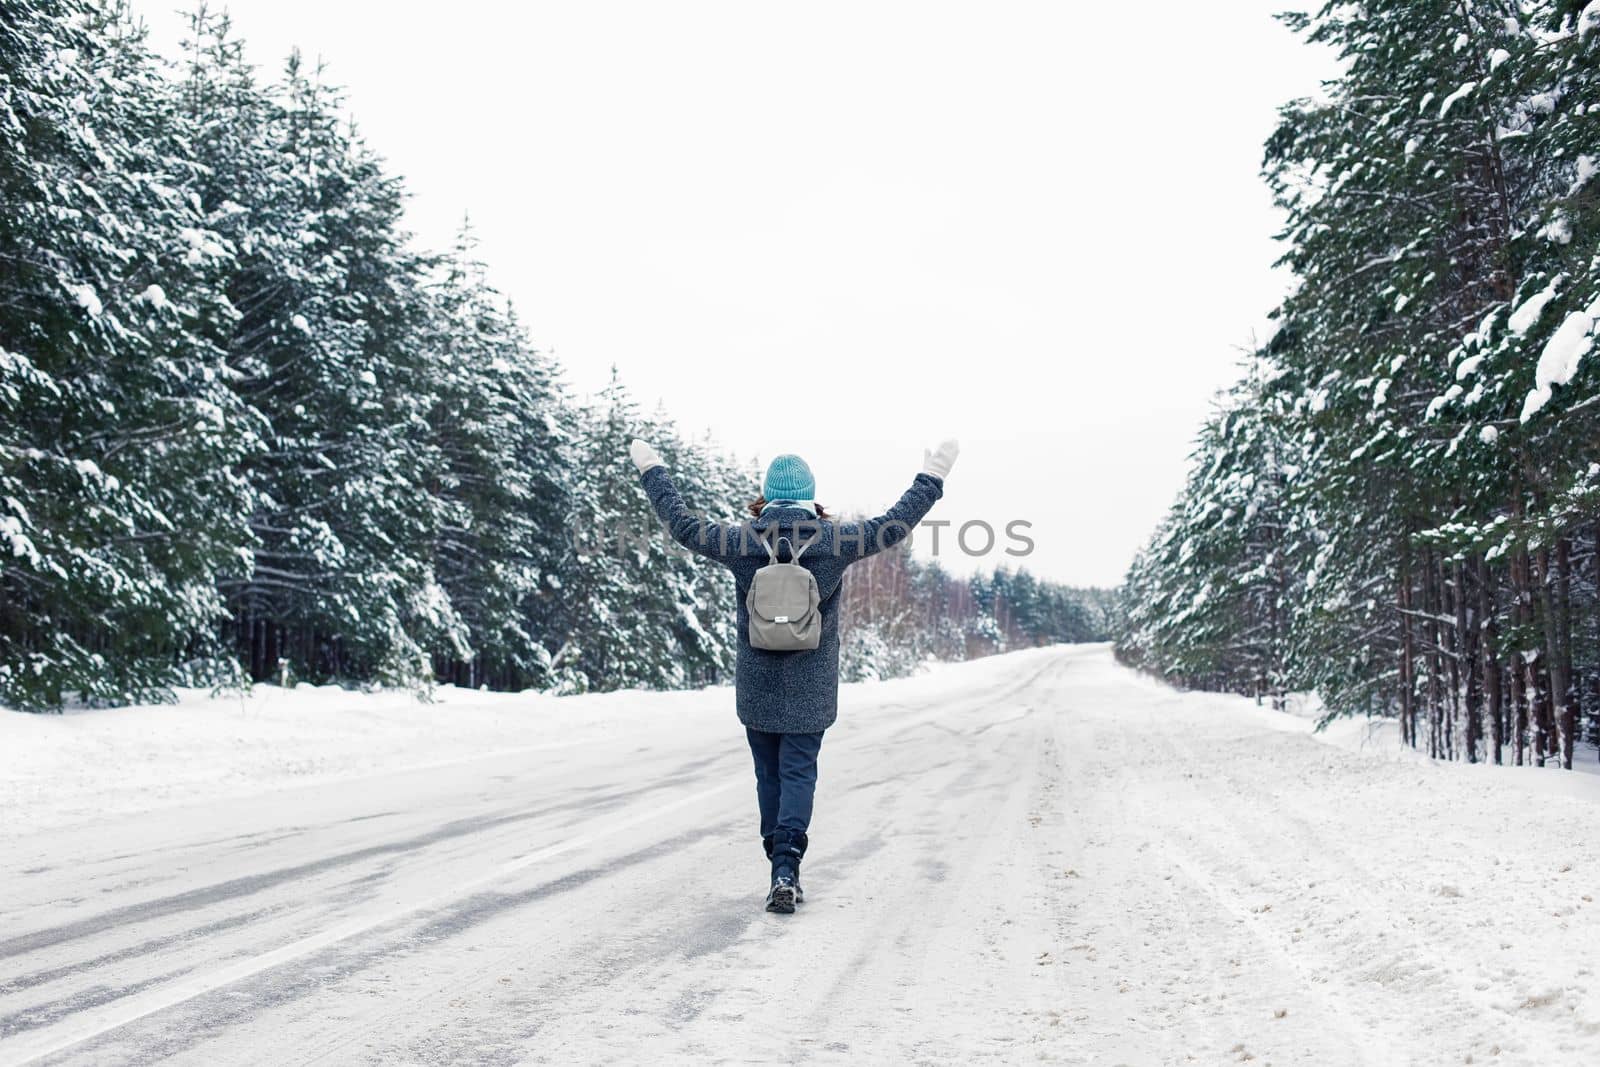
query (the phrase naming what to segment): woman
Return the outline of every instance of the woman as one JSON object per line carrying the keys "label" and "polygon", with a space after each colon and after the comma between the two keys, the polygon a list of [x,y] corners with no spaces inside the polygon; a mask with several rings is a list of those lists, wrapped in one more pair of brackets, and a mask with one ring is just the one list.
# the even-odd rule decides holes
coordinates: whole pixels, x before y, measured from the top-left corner
{"label": "woman", "polygon": [[[901,499],[885,514],[862,522],[834,523],[816,503],[814,481],[809,467],[798,455],[778,455],[767,468],[760,498],[750,505],[754,520],[734,527],[705,521],[689,512],[657,452],[647,443],[634,439],[629,452],[655,511],[678,543],[733,570],[736,582],[738,647],[735,682],[737,711],[754,757],[762,839],[771,864],[771,886],[766,903],[768,911],[791,913],[804,898],[797,874],[807,845],[822,734],[836,719],[838,679],[838,594],[847,565],[903,541],[942,495],[943,484],[959,452],[953,439],[925,454],[924,467]],[[815,580],[821,626],[814,649],[774,651],[752,646],[747,601],[757,571],[772,562],[799,563]]]}

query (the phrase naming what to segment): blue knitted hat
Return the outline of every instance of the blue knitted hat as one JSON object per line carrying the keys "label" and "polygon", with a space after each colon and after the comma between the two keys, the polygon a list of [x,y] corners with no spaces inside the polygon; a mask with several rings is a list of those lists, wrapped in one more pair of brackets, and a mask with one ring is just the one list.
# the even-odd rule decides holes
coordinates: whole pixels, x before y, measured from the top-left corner
{"label": "blue knitted hat", "polygon": [[762,493],[764,499],[768,501],[783,500],[813,500],[815,493],[814,478],[808,465],[798,455],[785,454],[775,457],[770,463],[765,476]]}

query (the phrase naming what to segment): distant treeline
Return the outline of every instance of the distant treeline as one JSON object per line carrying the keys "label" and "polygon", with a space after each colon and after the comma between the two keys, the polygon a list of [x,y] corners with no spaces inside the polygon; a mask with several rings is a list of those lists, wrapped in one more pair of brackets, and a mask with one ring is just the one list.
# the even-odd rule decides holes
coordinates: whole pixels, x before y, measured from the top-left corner
{"label": "distant treeline", "polygon": [[1292,28],[1337,50],[1342,70],[1322,99],[1289,103],[1266,147],[1264,173],[1287,218],[1284,261],[1298,281],[1276,313],[1278,328],[1199,436],[1188,487],[1128,575],[1122,657],[1183,684],[1281,698],[1288,690],[1318,690],[1331,712],[1397,716],[1408,743],[1439,757],[1570,766],[1579,743],[1600,740],[1600,370],[1594,351],[1600,312],[1600,4],[1556,1],[1451,3],[1328,4],[1317,16],[1285,15]]}
{"label": "distant treeline", "polygon": [[[221,16],[196,12],[181,64],[158,60],[122,7],[78,0],[0,0],[0,704],[31,709],[158,698],[172,685],[299,679],[425,686],[435,679],[476,687],[578,690],[692,685],[727,678],[733,654],[731,582],[721,571],[683,558],[658,537],[628,553],[597,551],[581,534],[650,518],[625,448],[636,434],[657,443],[690,503],[726,517],[754,494],[759,474],[706,441],[687,441],[663,414],[642,415],[618,380],[594,398],[574,398],[475,259],[469,230],[445,254],[415,252],[401,226],[404,191],[345,116],[339,93],[294,56],[274,81],[260,80]],[[923,655],[961,656],[1103,632],[1093,602],[1020,573],[962,582],[895,554],[850,580],[849,667],[856,677],[902,672]]]}
{"label": "distant treeline", "polygon": [[847,681],[905,675],[923,659],[960,660],[1035,645],[1109,640],[1117,595],[1111,590],[1069,587],[1040,580],[1025,570],[1002,569],[964,579],[951,576],[936,564],[923,562],[900,550],[874,555],[850,567],[842,594],[846,628],[841,637],[841,671]]}

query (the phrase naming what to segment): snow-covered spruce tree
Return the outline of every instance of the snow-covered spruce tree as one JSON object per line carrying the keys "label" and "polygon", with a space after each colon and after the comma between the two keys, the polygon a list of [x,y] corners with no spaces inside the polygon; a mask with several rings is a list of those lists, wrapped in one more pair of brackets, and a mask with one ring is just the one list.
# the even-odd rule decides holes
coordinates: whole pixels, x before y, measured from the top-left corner
{"label": "snow-covered spruce tree", "polygon": [[[1599,475],[1592,352],[1600,310],[1594,185],[1600,123],[1595,122],[1600,10],[1596,4],[1433,3],[1329,6],[1288,20],[1312,39],[1337,47],[1346,66],[1322,100],[1292,103],[1267,148],[1265,174],[1287,215],[1285,262],[1300,278],[1266,353],[1276,371],[1271,384],[1303,462],[1290,487],[1288,554],[1303,582],[1292,601],[1284,657],[1291,685],[1317,687],[1334,712],[1393,711],[1409,741],[1443,757],[1570,761],[1582,718],[1600,716],[1600,637],[1590,621],[1600,589],[1595,481]],[[1181,503],[1131,576],[1125,654],[1138,660],[1153,648],[1214,643],[1212,634],[1161,616],[1137,590],[1154,589],[1178,612],[1237,557],[1201,562],[1167,550],[1187,537]],[[1229,635],[1244,633],[1248,616],[1227,611],[1215,619]],[[1196,455],[1197,470],[1209,467],[1221,442],[1207,438]]]}
{"label": "snow-covered spruce tree", "polygon": [[1003,625],[1008,647],[1023,647],[1062,642],[1068,643],[1105,640],[1107,632],[1106,622],[1095,603],[1101,590],[1076,589],[1041,579],[1025,568],[1000,567],[995,571],[990,584],[994,612]]}
{"label": "snow-covered spruce tree", "polygon": [[[278,463],[266,470],[285,509],[269,509],[267,522],[296,531],[286,545],[288,561],[297,561],[302,551],[331,551],[311,561],[316,595],[296,605],[303,613],[282,623],[302,662],[317,668],[318,639],[331,622],[340,625],[339,643],[322,669],[388,683],[410,683],[432,677],[428,650],[465,637],[465,629],[434,574],[432,548],[439,523],[437,496],[429,492],[428,476],[440,466],[428,428],[436,372],[428,339],[430,305],[422,290],[427,261],[407,249],[408,235],[400,228],[404,192],[344,117],[338,95],[291,57],[286,72],[283,147],[299,197],[291,203],[303,225],[295,237],[305,258],[295,264],[319,279],[298,313],[312,326],[309,333],[290,315],[288,349],[309,345],[318,357],[302,397],[269,382],[259,399],[274,405]],[[293,381],[297,371],[280,363],[276,369]]]}
{"label": "snow-covered spruce tree", "polygon": [[[669,584],[679,598],[673,608],[677,619],[670,620],[690,683],[700,685],[728,681],[732,676],[737,635],[733,609],[735,593],[732,573],[720,566],[708,566],[690,556],[657,528],[648,509],[640,518],[668,555],[664,562],[652,550],[650,568],[669,566],[672,580]],[[759,474],[732,461],[707,434],[693,442],[683,441],[664,411],[658,411],[651,424],[663,427],[661,452],[687,502],[713,520],[732,525],[751,519],[739,505],[758,493]]]}
{"label": "snow-covered spruce tree", "polygon": [[572,415],[552,360],[534,349],[506,301],[489,285],[470,228],[465,224],[433,290],[429,324],[430,427],[438,468],[429,479],[441,506],[433,552],[436,575],[465,631],[444,630],[445,644],[433,651],[438,676],[455,684],[510,689],[547,686],[550,650],[545,644],[557,624],[557,570],[564,544],[563,525],[570,506]]}
{"label": "snow-covered spruce tree", "polygon": [[[158,695],[172,681],[304,678],[425,685],[435,676],[470,685],[598,688],[700,684],[726,678],[735,642],[729,575],[689,559],[658,531],[623,452],[646,421],[691,503],[732,520],[760,475],[704,441],[687,446],[664,415],[641,421],[619,382],[580,415],[562,393],[555,364],[532,350],[509,306],[491,289],[466,237],[444,257],[412,252],[400,227],[403,192],[343,115],[339,95],[292,56],[280,82],[260,83],[224,17],[198,9],[178,65],[156,62],[119,7],[0,0],[0,265],[0,702],[50,708],[76,692],[101,703]],[[984,610],[966,584],[900,554],[875,559],[861,575],[883,649],[871,659],[874,673],[905,673],[926,655],[960,655],[1079,633],[1082,614],[1073,593],[1015,574],[988,581]]]}
{"label": "snow-covered spruce tree", "polygon": [[992,574],[980,573],[971,576],[966,583],[970,604],[970,611],[963,621],[963,636],[967,650],[967,658],[975,658],[1005,651],[1005,636],[998,623],[995,612],[996,600]]}
{"label": "snow-covered spruce tree", "polygon": [[1229,690],[1281,700],[1287,688],[1286,647],[1296,581],[1290,534],[1289,482],[1301,472],[1294,439],[1285,434],[1285,396],[1274,387],[1272,368],[1253,360],[1248,377],[1223,396],[1217,412],[1202,428],[1187,489],[1131,570],[1125,585],[1125,624],[1120,646],[1124,658],[1184,685]]}
{"label": "snow-covered spruce tree", "polygon": [[840,639],[840,676],[842,681],[850,682],[873,681],[904,676],[912,672],[918,661],[905,650],[892,645],[879,624],[860,622],[843,629]]}
{"label": "snow-covered spruce tree", "polygon": [[[1439,400],[1442,410],[1469,424],[1479,422],[1474,473],[1491,505],[1429,533],[1487,561],[1485,581],[1508,580],[1504,597],[1486,598],[1482,611],[1492,620],[1497,599],[1510,604],[1496,636],[1505,647],[1494,663],[1510,663],[1509,687],[1490,678],[1489,715],[1495,758],[1508,735],[1515,761],[1555,759],[1570,767],[1584,717],[1600,723],[1600,639],[1595,623],[1600,577],[1600,416],[1594,405],[1600,378],[1592,356],[1600,321],[1600,124],[1600,5],[1559,4],[1532,12],[1526,83],[1518,100],[1515,148],[1537,172],[1508,249],[1517,287],[1508,313],[1485,323],[1469,341],[1462,367],[1473,389],[1458,398],[1448,394]],[[1510,710],[1501,708],[1508,687]]]}
{"label": "snow-covered spruce tree", "polygon": [[[1530,457],[1540,453],[1570,471],[1570,451],[1540,448],[1513,433],[1507,403],[1569,377],[1569,351],[1539,367],[1528,351],[1541,343],[1538,299],[1556,273],[1545,248],[1571,224],[1547,202],[1577,176],[1561,158],[1575,146],[1552,146],[1553,113],[1571,93],[1572,49],[1588,49],[1574,22],[1553,6],[1479,4],[1389,6],[1310,24],[1312,36],[1338,44],[1351,62],[1330,107],[1291,113],[1269,149],[1269,175],[1290,212],[1291,264],[1306,281],[1283,309],[1293,340],[1283,351],[1322,417],[1313,419],[1312,469],[1324,513],[1342,517],[1333,548],[1344,552],[1343,582],[1320,582],[1339,606],[1391,602],[1393,625],[1376,634],[1357,613],[1323,612],[1329,626],[1343,622],[1371,652],[1368,690],[1393,689],[1407,737],[1438,755],[1483,756],[1485,714],[1495,759],[1505,732],[1499,694],[1510,692],[1513,721],[1531,724],[1538,758],[1554,753],[1558,707],[1569,703],[1558,611],[1543,610],[1549,560],[1527,537],[1525,518],[1538,510],[1544,475]],[[1491,553],[1505,561],[1510,616],[1498,627]],[[1309,156],[1321,166],[1306,198],[1299,178]],[[1498,525],[1502,544],[1484,535]]]}
{"label": "snow-covered spruce tree", "polygon": [[234,619],[228,629],[252,679],[298,676],[415,683],[431,675],[428,651],[468,638],[433,571],[433,547],[441,503],[429,490],[429,475],[440,468],[427,419],[433,403],[425,260],[404,248],[401,189],[341,115],[338,95],[291,56],[281,86],[259,89],[225,21],[202,11],[195,16],[183,94],[205,176],[200,205],[211,225],[235,252],[225,294],[240,314],[226,345],[231,384],[257,417],[266,447],[246,457],[239,473],[253,493],[251,565],[244,574],[221,581]]}
{"label": "snow-covered spruce tree", "polygon": [[[1414,541],[1454,492],[1448,444],[1457,431],[1426,419],[1432,400],[1454,385],[1453,349],[1510,293],[1503,251],[1509,228],[1505,188],[1518,178],[1498,139],[1497,114],[1513,91],[1515,69],[1501,58],[1516,39],[1504,24],[1515,8],[1438,3],[1333,9],[1300,24],[1311,39],[1335,45],[1349,65],[1326,101],[1291,106],[1267,150],[1267,177],[1288,216],[1286,262],[1303,281],[1280,310],[1285,340],[1274,351],[1300,390],[1306,429],[1308,470],[1322,512],[1341,516],[1321,555],[1304,613],[1313,626],[1299,641],[1338,684],[1324,694],[1350,710],[1387,685],[1408,701],[1421,685],[1437,696],[1436,710],[1450,681],[1442,636],[1431,629],[1443,611],[1443,560]],[[1419,623],[1430,654],[1421,658],[1403,654]]]}
{"label": "snow-covered spruce tree", "polygon": [[[665,449],[671,431],[652,422],[647,426],[629,392],[614,372],[610,384],[581,408],[570,510],[564,529],[566,544],[557,574],[559,585],[559,643],[552,654],[552,672],[561,690],[572,692],[630,687],[669,688],[687,685],[692,677],[678,637],[695,620],[693,564],[661,536],[626,450],[634,437],[649,437]],[[689,498],[693,507],[708,503]]]}
{"label": "snow-covered spruce tree", "polygon": [[186,132],[141,34],[119,7],[6,0],[0,9],[0,353],[0,702],[24,708],[54,708],[71,693],[96,703],[148,698],[184,675],[179,664],[206,651],[202,637],[220,610],[213,576],[237,567],[249,496],[232,472],[255,439],[225,381],[219,344],[233,318],[216,282],[228,252],[209,230],[194,196]]}

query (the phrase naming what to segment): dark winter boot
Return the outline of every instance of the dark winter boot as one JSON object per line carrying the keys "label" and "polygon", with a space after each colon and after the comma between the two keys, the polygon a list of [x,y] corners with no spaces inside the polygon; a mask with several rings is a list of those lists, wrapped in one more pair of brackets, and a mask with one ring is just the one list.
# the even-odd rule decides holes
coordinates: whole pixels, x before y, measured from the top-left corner
{"label": "dark winter boot", "polygon": [[798,854],[795,858],[795,866],[793,876],[797,904],[804,903],[805,895],[799,880],[799,862],[805,853],[808,845],[808,835],[802,832],[796,836],[794,843],[798,850]]}
{"label": "dark winter boot", "polygon": [[796,904],[804,901],[804,893],[799,883],[798,873],[801,859],[808,843],[806,834],[780,831],[767,844],[768,853],[772,861],[772,885],[767,898],[766,910],[782,913],[792,913]]}
{"label": "dark winter boot", "polygon": [[786,874],[774,875],[766,902],[766,910],[775,913],[790,914],[794,912],[797,901],[797,888],[791,877]]}
{"label": "dark winter boot", "polygon": [[[774,845],[774,835],[764,835],[763,840],[764,852],[769,861],[773,859]],[[804,891],[798,880],[798,867],[796,867],[793,877],[796,903],[804,903]],[[803,833],[798,835],[800,852],[803,857],[807,842],[807,835]]]}

